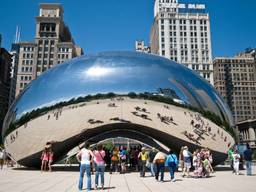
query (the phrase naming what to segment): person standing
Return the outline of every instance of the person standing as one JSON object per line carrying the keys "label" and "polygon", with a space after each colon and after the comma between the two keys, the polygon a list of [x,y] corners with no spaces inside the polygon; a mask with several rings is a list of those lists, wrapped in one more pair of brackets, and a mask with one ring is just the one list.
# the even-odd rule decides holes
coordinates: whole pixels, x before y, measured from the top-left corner
{"label": "person standing", "polygon": [[48,156],[49,160],[48,165],[50,173],[52,170],[52,165],[54,153],[53,154],[52,148],[49,148]]}
{"label": "person standing", "polygon": [[119,150],[118,152],[117,148],[114,148],[113,152],[112,150],[111,163],[110,173],[111,175],[113,171],[116,172],[118,172],[118,168],[119,158]]}
{"label": "person standing", "polygon": [[151,148],[153,149],[149,152],[149,156],[148,160],[150,168],[151,173],[151,177],[152,175],[154,178],[155,174],[155,164],[153,162],[154,158],[156,154],[157,153],[155,148]]}
{"label": "person standing", "polygon": [[154,164],[156,164],[156,169],[155,178],[158,182],[159,177],[159,173],[161,174],[160,178],[161,182],[164,182],[164,173],[165,163],[166,155],[162,152],[159,151],[156,155],[153,161]]}
{"label": "person standing", "polygon": [[126,148],[122,146],[121,149],[120,154],[119,152],[121,166],[121,170],[120,173],[125,173],[126,171],[126,166],[127,152]]}
{"label": "person standing", "polygon": [[83,186],[83,181],[84,173],[86,170],[87,182],[87,190],[88,192],[91,191],[91,167],[90,163],[94,156],[91,150],[89,150],[89,143],[86,143],[84,147],[77,153],[76,157],[78,161],[79,163],[80,161],[80,173],[78,189],[81,190],[82,190]]}
{"label": "person standing", "polygon": [[191,157],[192,155],[190,151],[189,151],[187,146],[184,146],[183,150],[184,164],[183,175],[182,175],[184,178],[185,174],[188,178],[189,176],[189,174],[191,166]]}
{"label": "person standing", "polygon": [[233,154],[233,159],[234,165],[233,165],[235,172],[236,175],[239,175],[239,169],[240,157],[241,159],[239,152],[238,154],[238,150],[236,149]]}
{"label": "person standing", "polygon": [[146,164],[148,157],[148,155],[146,151],[145,147],[143,147],[141,152],[139,153],[138,157],[141,161],[140,176],[141,177],[145,177],[146,168]]}
{"label": "person standing", "polygon": [[166,159],[165,164],[169,169],[170,173],[171,181],[174,182],[176,181],[174,174],[176,169],[178,165],[178,161],[177,157],[173,152],[170,148],[169,153]]}
{"label": "person standing", "polygon": [[253,154],[251,149],[248,143],[247,144],[247,148],[244,152],[244,156],[246,167],[247,174],[248,176],[252,175],[252,154]]}
{"label": "person standing", "polygon": [[134,156],[134,160],[135,170],[138,171],[139,170],[139,166],[140,160],[138,157],[138,156],[140,152],[140,148],[138,147],[135,148]]}
{"label": "person standing", "polygon": [[3,169],[4,161],[4,153],[2,149],[0,149],[0,169],[2,170]]}
{"label": "person standing", "polygon": [[228,156],[230,160],[230,166],[234,174],[235,171],[234,170],[233,164],[234,166],[234,161],[233,156],[234,152],[233,148],[230,148],[228,151]]}
{"label": "person standing", "polygon": [[46,171],[48,163],[49,158],[48,155],[48,150],[45,146],[45,148],[42,153],[41,158],[41,171]]}
{"label": "person standing", "polygon": [[98,146],[97,144],[97,150],[94,151],[94,159],[96,167],[95,182],[95,186],[96,190],[98,188],[98,184],[99,176],[100,174],[101,182],[101,188],[104,189],[104,179],[105,163],[104,159],[105,155],[105,150],[104,152],[103,147],[100,143]]}
{"label": "person standing", "polygon": [[184,147],[181,147],[181,149],[179,155],[180,171],[183,172],[184,168],[184,160],[183,153]]}

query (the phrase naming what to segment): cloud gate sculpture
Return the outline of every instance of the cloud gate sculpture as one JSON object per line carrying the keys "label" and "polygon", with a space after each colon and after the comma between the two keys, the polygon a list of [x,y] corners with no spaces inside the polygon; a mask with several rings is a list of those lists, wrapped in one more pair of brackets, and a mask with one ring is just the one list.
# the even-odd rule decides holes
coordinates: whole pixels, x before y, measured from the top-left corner
{"label": "cloud gate sculpture", "polygon": [[191,151],[198,148],[207,147],[212,150],[215,165],[225,160],[227,151],[234,143],[234,135],[232,115],[225,103],[212,86],[194,72],[180,64],[158,56],[134,52],[105,52],[94,55],[76,58],[56,66],[44,73],[26,87],[13,104],[6,116],[2,135],[5,147],[15,160],[26,166],[39,166],[41,153],[47,142],[52,142],[53,150],[55,154],[55,162],[62,158],[68,151],[86,140],[98,141],[117,136],[127,137],[141,141],[151,145],[154,141],[158,141],[178,152],[182,146],[187,145]]}

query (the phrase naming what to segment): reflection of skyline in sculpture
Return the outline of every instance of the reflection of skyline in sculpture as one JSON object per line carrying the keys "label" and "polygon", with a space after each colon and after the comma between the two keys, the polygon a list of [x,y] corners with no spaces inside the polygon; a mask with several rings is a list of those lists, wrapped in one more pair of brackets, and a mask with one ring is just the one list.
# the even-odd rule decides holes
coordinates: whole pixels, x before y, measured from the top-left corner
{"label": "reflection of skyline in sculpture", "polygon": [[[19,102],[17,106],[12,106],[17,108],[17,116],[30,111],[39,106],[43,107],[47,105],[48,106],[61,101],[76,98],[82,95],[113,92],[119,94],[126,94],[130,92],[140,93],[149,92],[155,92],[158,87],[166,88],[170,87],[170,89],[175,90],[176,94],[184,101],[184,96],[185,96],[191,99],[184,102],[193,106],[193,99],[197,99],[194,95],[188,96],[186,93],[167,81],[169,79],[178,80],[182,86],[183,86],[193,94],[195,89],[200,89],[202,90],[217,102],[222,101],[222,99],[216,99],[217,95],[211,93],[216,91],[200,77],[195,75],[194,72],[181,65],[175,63],[167,59],[146,54],[144,55],[139,55],[138,53],[124,52],[108,52],[93,56],[86,56],[74,59],[66,64],[59,65],[46,72],[44,77],[40,77],[29,85],[19,98]],[[226,106],[220,105],[222,107],[221,111],[225,111],[228,110]],[[230,118],[225,120],[232,124],[232,120]],[[92,71],[98,74],[93,76]],[[199,107],[200,102],[197,102],[197,107]],[[46,82],[55,82],[50,84]],[[158,67],[160,63],[162,67]],[[154,74],[162,74],[158,76]],[[86,87],[84,84],[86,81]]]}
{"label": "reflection of skyline in sculpture", "polygon": [[180,99],[180,98],[175,91],[176,90],[174,90],[170,88],[158,88],[158,93],[162,94],[163,96],[168,97],[172,99]]}
{"label": "reflection of skyline in sculpture", "polygon": [[[130,130],[138,134],[146,134],[156,140],[177,150],[181,145],[188,145],[193,148],[206,146],[212,149],[214,154],[219,155],[218,163],[225,157],[225,151],[233,142],[233,130],[228,125],[233,125],[229,109],[213,88],[207,82],[187,68],[168,59],[153,55],[134,52],[107,52],[94,55],[77,58],[56,66],[46,72],[26,87],[25,91],[20,95],[10,109],[4,125],[3,136],[5,141],[10,141],[6,147],[12,153],[16,159],[26,165],[37,164],[38,155],[47,141],[55,141],[54,151],[59,158],[86,138],[96,137],[100,133],[106,135],[105,131],[110,131],[125,130],[122,134],[128,134]],[[225,141],[210,134],[202,136],[203,131],[190,129],[190,122],[195,117],[207,130],[209,125],[217,135],[217,130],[222,129],[226,137]],[[18,146],[25,146],[22,150]],[[219,142],[224,145],[219,146]]]}

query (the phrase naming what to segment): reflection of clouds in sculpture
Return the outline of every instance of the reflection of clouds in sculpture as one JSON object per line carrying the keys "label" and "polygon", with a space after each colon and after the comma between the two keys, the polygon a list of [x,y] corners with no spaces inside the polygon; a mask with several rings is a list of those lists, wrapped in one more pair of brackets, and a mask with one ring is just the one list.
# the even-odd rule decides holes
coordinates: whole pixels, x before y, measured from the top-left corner
{"label": "reflection of clouds in sculpture", "polygon": [[101,77],[107,75],[111,75],[112,72],[113,74],[113,69],[111,68],[102,67],[98,66],[94,66],[90,67],[86,72],[85,70],[85,75],[89,77],[89,78],[92,77]]}

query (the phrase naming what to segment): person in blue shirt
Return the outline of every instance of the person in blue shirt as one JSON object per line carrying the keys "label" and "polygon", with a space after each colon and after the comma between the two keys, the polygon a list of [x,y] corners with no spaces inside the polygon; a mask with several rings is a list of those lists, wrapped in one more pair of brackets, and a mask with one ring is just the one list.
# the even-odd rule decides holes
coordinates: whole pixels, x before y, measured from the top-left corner
{"label": "person in blue shirt", "polygon": [[126,171],[126,163],[127,155],[127,151],[125,147],[121,146],[121,150],[119,154],[121,162],[121,169],[120,173],[125,173]]}
{"label": "person in blue shirt", "polygon": [[178,165],[178,161],[177,157],[171,149],[170,148],[169,153],[166,159],[165,166],[169,168],[171,179],[172,182],[175,182],[176,180],[174,176],[175,170],[176,170]]}
{"label": "person in blue shirt", "polygon": [[247,175],[252,175],[252,151],[248,143],[247,144],[247,149],[245,150],[243,156],[244,154],[244,157],[246,164]]}

